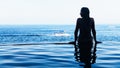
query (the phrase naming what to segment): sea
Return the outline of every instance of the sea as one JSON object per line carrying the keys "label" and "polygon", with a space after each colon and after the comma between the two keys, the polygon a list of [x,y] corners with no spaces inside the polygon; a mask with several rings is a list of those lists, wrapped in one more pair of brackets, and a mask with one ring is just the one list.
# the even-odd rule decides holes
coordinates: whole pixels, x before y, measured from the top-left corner
{"label": "sea", "polygon": [[[84,68],[84,63],[81,62],[76,60],[75,56],[74,52],[75,53],[74,45],[70,44],[69,43],[69,42],[74,41],[74,33],[75,25],[0,25],[0,68]],[[91,63],[91,68],[120,68],[120,25],[104,25],[100,24],[102,25],[97,25],[95,26],[96,30],[97,40],[103,42],[98,44],[97,43],[95,55],[96,56],[95,61],[92,65]],[[64,43],[63,44],[59,44],[60,43]],[[58,44],[54,44],[57,43],[59,43]]]}

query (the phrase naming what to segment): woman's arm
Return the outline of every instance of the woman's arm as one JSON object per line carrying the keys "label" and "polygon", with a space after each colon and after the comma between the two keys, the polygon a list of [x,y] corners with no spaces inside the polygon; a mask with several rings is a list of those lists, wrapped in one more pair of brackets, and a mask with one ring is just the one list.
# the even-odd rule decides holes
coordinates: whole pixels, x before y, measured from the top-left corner
{"label": "woman's arm", "polygon": [[78,33],[78,20],[80,19],[77,19],[76,25],[74,33],[74,42],[76,46],[76,44]]}
{"label": "woman's arm", "polygon": [[95,43],[97,43],[96,36],[95,24],[94,20],[95,19],[91,18],[92,22],[92,32],[94,39]]}

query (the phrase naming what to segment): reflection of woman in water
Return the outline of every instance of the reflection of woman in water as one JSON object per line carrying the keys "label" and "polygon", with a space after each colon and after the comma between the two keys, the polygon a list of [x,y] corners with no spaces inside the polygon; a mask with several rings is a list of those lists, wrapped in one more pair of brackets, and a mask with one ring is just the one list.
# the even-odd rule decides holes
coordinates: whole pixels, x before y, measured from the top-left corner
{"label": "reflection of woman in water", "polygon": [[88,64],[90,63],[91,51],[93,44],[93,37],[96,44],[97,40],[96,42],[96,34],[94,20],[93,18],[90,18],[89,13],[90,15],[89,9],[87,7],[83,7],[81,10],[81,13],[80,14],[82,18],[78,18],[77,21],[75,30],[74,34],[75,40],[75,49],[77,45],[76,43],[78,42],[78,47],[80,51],[80,58],[81,62],[85,62],[83,63]]}

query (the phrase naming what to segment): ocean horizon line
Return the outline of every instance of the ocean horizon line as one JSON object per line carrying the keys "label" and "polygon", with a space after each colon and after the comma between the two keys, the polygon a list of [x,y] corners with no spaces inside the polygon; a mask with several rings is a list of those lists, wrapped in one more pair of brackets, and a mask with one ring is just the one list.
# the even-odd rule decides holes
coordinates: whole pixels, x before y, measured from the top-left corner
{"label": "ocean horizon line", "polygon": [[[76,25],[76,23],[74,24],[0,24],[0,26],[15,26],[13,25],[17,26],[16,25],[20,26],[19,25],[21,26],[24,25],[22,26],[27,25],[39,25],[37,26],[41,25],[39,26],[44,25]],[[102,24],[98,23],[100,24],[95,23],[95,25],[120,25],[120,23],[114,24],[108,23],[110,24],[107,23],[103,23],[105,24],[101,23]]]}

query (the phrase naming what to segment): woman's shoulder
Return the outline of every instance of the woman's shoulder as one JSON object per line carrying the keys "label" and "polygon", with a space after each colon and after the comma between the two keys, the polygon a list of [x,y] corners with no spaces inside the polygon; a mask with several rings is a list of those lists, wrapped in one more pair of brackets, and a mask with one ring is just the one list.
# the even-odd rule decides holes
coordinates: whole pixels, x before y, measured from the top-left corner
{"label": "woman's shoulder", "polygon": [[77,23],[80,23],[82,20],[82,18],[77,18]]}
{"label": "woman's shoulder", "polygon": [[83,18],[77,18],[77,20],[81,20]]}
{"label": "woman's shoulder", "polygon": [[94,18],[91,17],[90,20],[94,21]]}
{"label": "woman's shoulder", "polygon": [[93,24],[94,26],[94,18],[90,18],[92,26]]}

